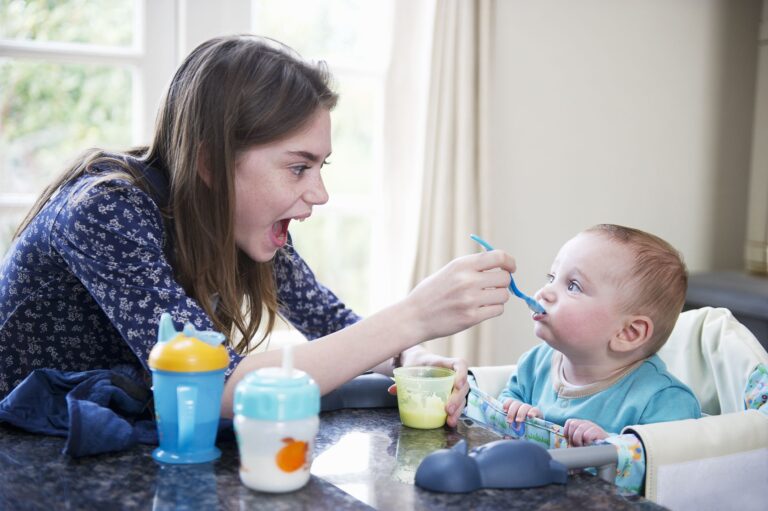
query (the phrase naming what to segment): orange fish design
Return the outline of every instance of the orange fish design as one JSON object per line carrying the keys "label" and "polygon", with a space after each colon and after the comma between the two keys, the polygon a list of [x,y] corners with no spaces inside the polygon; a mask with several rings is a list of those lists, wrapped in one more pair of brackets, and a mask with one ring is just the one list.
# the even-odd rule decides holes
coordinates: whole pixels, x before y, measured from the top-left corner
{"label": "orange fish design", "polygon": [[308,443],[303,441],[297,441],[290,437],[281,439],[286,445],[279,450],[276,456],[276,463],[279,468],[286,472],[293,472],[305,466],[307,462]]}

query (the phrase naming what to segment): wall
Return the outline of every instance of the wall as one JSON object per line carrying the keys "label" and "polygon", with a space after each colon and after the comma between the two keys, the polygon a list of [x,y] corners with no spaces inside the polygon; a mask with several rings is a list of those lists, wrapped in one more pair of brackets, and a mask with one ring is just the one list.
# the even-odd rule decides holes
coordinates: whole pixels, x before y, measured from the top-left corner
{"label": "wall", "polygon": [[[609,0],[554,1],[500,0],[496,3],[494,65],[490,150],[492,223],[487,239],[513,253],[518,263],[517,283],[531,295],[539,288],[560,245],[580,230],[595,223],[618,223],[645,229],[662,236],[682,251],[691,271],[741,268],[745,233],[747,193],[751,149],[760,1],[642,0]],[[510,363],[536,342],[526,306],[512,301],[503,316],[491,321],[490,331],[497,344],[492,363]]]}

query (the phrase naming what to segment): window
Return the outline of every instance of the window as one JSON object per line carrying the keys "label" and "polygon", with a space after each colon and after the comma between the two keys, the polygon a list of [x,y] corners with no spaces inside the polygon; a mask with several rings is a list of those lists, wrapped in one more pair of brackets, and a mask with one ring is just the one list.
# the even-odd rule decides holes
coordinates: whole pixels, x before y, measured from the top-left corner
{"label": "window", "polygon": [[222,4],[176,0],[74,0],[62,3],[45,0],[0,0],[0,254],[5,253],[16,226],[46,184],[82,151],[90,147],[121,150],[148,142],[160,95],[182,57],[202,41],[212,36],[248,30],[283,41],[308,59],[325,60],[333,74],[340,101],[333,113],[333,153],[323,173],[331,198],[308,222],[291,224],[296,246],[322,281],[363,316],[370,311],[372,292],[373,211],[377,210],[376,176],[380,173],[384,88],[389,51],[393,1],[343,0],[255,0]]}
{"label": "window", "polygon": [[290,226],[295,246],[317,274],[319,280],[330,288],[351,308],[364,315],[370,311],[372,291],[370,262],[374,232],[372,219],[378,198],[374,185],[379,168],[385,79],[389,54],[393,2],[358,0],[252,0],[252,29],[254,33],[274,38],[290,46],[307,59],[326,61],[333,75],[340,100],[332,115],[332,131],[333,153],[329,159],[332,164],[323,168],[323,175],[330,197],[329,203],[315,209],[312,217],[307,222]]}
{"label": "window", "polygon": [[[16,227],[44,186],[81,152],[90,147],[121,150],[147,141],[147,133],[162,86],[173,69],[173,54],[158,50],[169,36],[156,30],[150,35],[144,20],[167,18],[173,11],[173,3],[167,0],[154,2],[109,0],[80,0],[69,2],[51,2],[44,0],[0,0],[0,254],[5,252]],[[167,71],[159,80],[150,76],[147,69]],[[144,49],[148,47],[154,48],[150,56]]]}

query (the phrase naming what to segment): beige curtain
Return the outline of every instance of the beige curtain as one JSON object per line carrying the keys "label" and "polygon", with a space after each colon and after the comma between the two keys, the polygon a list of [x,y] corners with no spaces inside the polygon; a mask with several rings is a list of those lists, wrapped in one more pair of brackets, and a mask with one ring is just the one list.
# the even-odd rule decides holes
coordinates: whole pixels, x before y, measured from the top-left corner
{"label": "beige curtain", "polygon": [[432,0],[396,0],[394,5],[392,43],[384,93],[382,161],[384,170],[379,173],[381,180],[376,187],[380,192],[380,202],[374,210],[374,230],[379,234],[373,238],[372,263],[373,273],[370,279],[376,290],[371,310],[378,310],[404,297],[412,287],[411,279],[416,250],[423,170],[424,162],[425,133],[432,40],[432,31],[436,2]]}
{"label": "beige curtain", "polygon": [[763,0],[763,7],[758,58],[758,77],[757,81],[751,171],[749,193],[747,236],[745,255],[747,271],[768,275],[768,0]]}
{"label": "beige curtain", "polygon": [[[487,131],[489,72],[493,0],[438,0],[435,7],[426,127],[426,141],[416,255],[412,284],[415,284],[456,257],[476,251],[478,247],[469,239],[470,232],[485,235],[488,224],[485,211],[487,164]],[[484,327],[480,325],[451,337],[427,343],[431,351],[446,355],[463,357],[471,364],[489,364],[490,340],[483,337]]]}

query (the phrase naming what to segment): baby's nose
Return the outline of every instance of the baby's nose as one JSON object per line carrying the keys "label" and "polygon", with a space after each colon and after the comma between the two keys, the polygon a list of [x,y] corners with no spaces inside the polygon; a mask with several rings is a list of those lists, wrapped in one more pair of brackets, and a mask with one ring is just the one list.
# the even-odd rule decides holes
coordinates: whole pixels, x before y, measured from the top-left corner
{"label": "baby's nose", "polygon": [[534,298],[538,301],[552,302],[554,294],[549,290],[549,285],[546,285],[541,288],[535,293]]}

